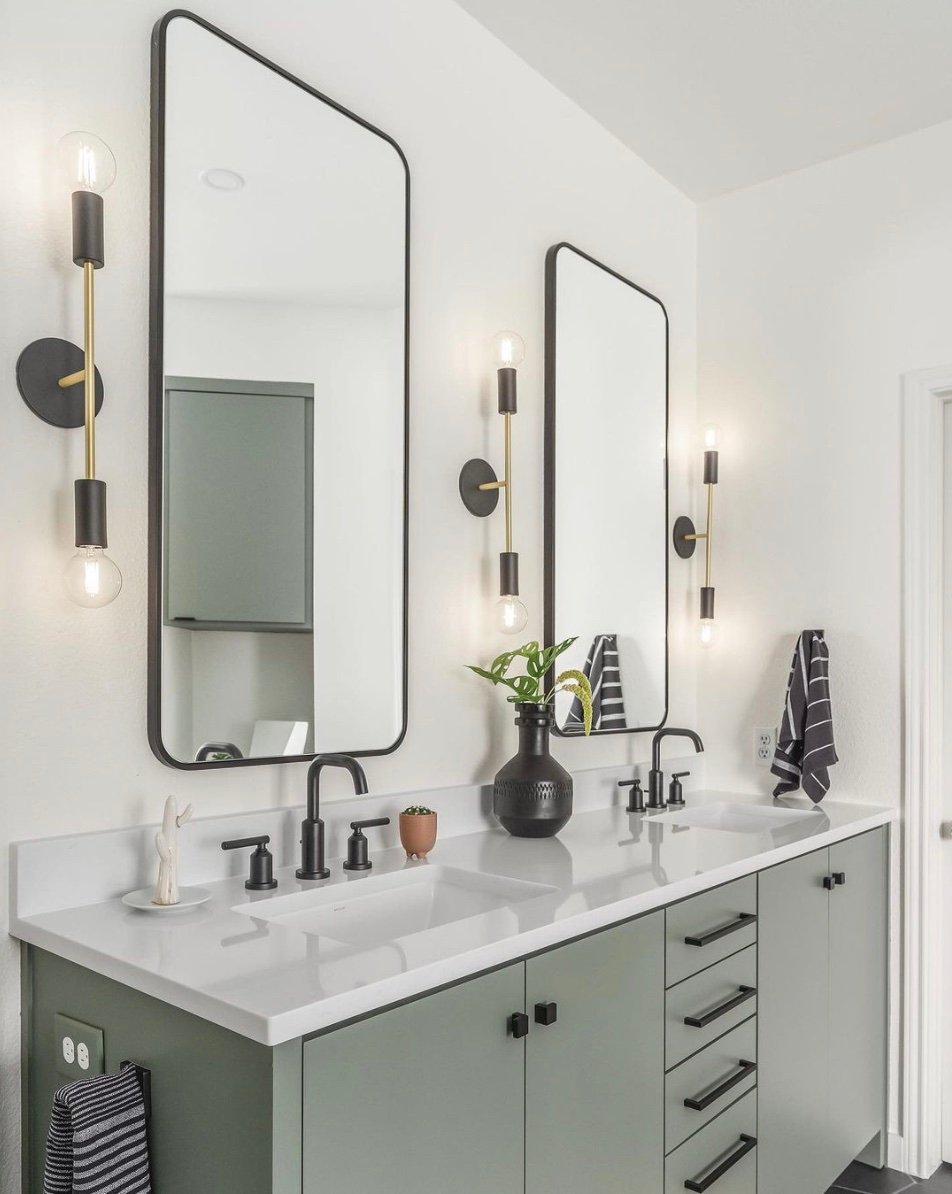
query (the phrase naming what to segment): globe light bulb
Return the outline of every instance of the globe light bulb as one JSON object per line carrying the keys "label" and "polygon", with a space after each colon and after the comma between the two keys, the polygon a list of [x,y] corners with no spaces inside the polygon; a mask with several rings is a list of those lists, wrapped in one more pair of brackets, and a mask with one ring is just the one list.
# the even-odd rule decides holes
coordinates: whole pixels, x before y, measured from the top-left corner
{"label": "globe light bulb", "polygon": [[496,610],[500,628],[503,633],[514,634],[521,632],[528,623],[528,611],[517,595],[503,595],[496,604]]}
{"label": "globe light bulb", "polygon": [[79,548],[67,563],[63,576],[65,588],[68,596],[78,605],[88,608],[95,608],[110,604],[118,595],[122,586],[122,577],[119,569],[113,560],[105,554],[103,548],[98,546],[84,546]]}
{"label": "globe light bulb", "polygon": [[117,169],[115,157],[107,144],[95,134],[78,131],[67,134],[60,140],[57,151],[60,172],[63,182],[70,192],[81,190],[100,194],[111,186],[116,177]]}
{"label": "globe light bulb", "polygon": [[714,619],[701,619],[699,629],[699,639],[702,647],[708,648],[714,645],[716,638]]}
{"label": "globe light bulb", "polygon": [[497,368],[508,367],[515,367],[523,362],[525,355],[525,343],[520,335],[512,331],[501,331],[493,338],[493,349],[494,357]]}

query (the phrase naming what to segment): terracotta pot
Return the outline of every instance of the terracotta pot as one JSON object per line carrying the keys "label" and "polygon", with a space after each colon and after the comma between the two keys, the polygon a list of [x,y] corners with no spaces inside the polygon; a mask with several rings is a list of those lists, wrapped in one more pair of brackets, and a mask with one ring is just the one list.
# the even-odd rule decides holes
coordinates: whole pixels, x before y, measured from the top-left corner
{"label": "terracotta pot", "polygon": [[437,813],[427,814],[411,814],[401,813],[399,817],[399,829],[401,842],[409,858],[425,859],[434,846],[437,836]]}

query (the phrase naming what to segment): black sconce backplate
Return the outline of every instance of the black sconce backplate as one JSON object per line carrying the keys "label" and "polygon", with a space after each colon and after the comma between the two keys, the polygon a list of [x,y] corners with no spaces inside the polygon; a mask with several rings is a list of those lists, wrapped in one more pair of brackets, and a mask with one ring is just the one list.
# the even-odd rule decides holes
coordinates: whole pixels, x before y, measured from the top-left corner
{"label": "black sconce backplate", "polygon": [[675,522],[673,530],[673,545],[678,556],[683,559],[689,559],[694,555],[697,544],[697,540],[687,538],[687,536],[696,534],[696,526],[689,516],[679,516]]}
{"label": "black sconce backplate", "polygon": [[461,470],[459,477],[459,490],[461,499],[469,513],[479,517],[486,517],[496,509],[499,499],[499,489],[480,490],[479,485],[498,482],[496,473],[488,462],[480,458],[475,458],[468,461]]}
{"label": "black sconce backplate", "polygon": [[[83,350],[70,342],[57,338],[43,338],[30,343],[20,354],[16,367],[17,386],[24,402],[37,416],[50,425],[66,428],[77,428],[83,426],[85,421],[84,386],[82,381],[65,388],[58,386],[59,379],[84,369],[85,359]],[[100,372],[96,368],[96,415],[100,412],[103,403],[104,389]]]}

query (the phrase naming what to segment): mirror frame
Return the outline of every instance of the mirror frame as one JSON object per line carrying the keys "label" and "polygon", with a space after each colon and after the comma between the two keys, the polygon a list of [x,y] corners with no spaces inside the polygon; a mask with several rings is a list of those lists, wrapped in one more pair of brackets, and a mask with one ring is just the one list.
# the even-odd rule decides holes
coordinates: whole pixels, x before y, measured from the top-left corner
{"label": "mirror frame", "polygon": [[310,761],[314,754],[197,762],[174,759],[165,748],[161,735],[162,595],[164,372],[164,226],[166,67],[167,29],[174,19],[188,19],[389,144],[399,157],[405,176],[404,277],[403,454],[402,633],[402,715],[398,736],[390,746],[371,750],[337,750],[353,757],[367,757],[394,753],[405,739],[408,723],[409,681],[408,635],[409,617],[409,431],[410,269],[410,173],[408,161],[399,144],[389,135],[206,20],[185,9],[173,9],[160,18],[152,32],[151,79],[149,396],[148,581],[148,668],[147,719],[149,743],[154,754],[165,765],[186,771]]}
{"label": "mirror frame", "polygon": [[[569,250],[658,305],[664,317],[665,333],[665,406],[664,525],[658,532],[664,537],[665,571],[664,711],[657,725],[615,729],[593,729],[591,737],[655,732],[664,726],[669,715],[670,565],[668,525],[670,520],[669,499],[669,446],[670,334],[667,310],[661,300],[651,293],[567,241],[562,241],[547,249],[545,260],[544,393],[544,635],[546,644],[556,642],[556,604],[555,599],[557,558],[555,505],[556,489],[557,383],[557,261],[560,250]],[[577,734],[567,734],[556,724],[552,729],[557,736],[573,739],[581,737]],[[555,667],[546,676],[547,689],[554,681]]]}

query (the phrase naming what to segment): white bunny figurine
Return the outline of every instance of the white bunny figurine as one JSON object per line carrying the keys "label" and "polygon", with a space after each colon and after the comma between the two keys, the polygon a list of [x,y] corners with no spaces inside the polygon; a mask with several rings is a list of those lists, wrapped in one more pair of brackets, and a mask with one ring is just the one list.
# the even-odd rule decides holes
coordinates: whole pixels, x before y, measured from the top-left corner
{"label": "white bunny figurine", "polygon": [[192,817],[192,804],[187,805],[181,814],[177,814],[177,802],[174,796],[169,796],[165,805],[162,828],[156,835],[155,842],[160,861],[153,903],[167,907],[179,903],[177,875],[178,849],[178,829]]}

